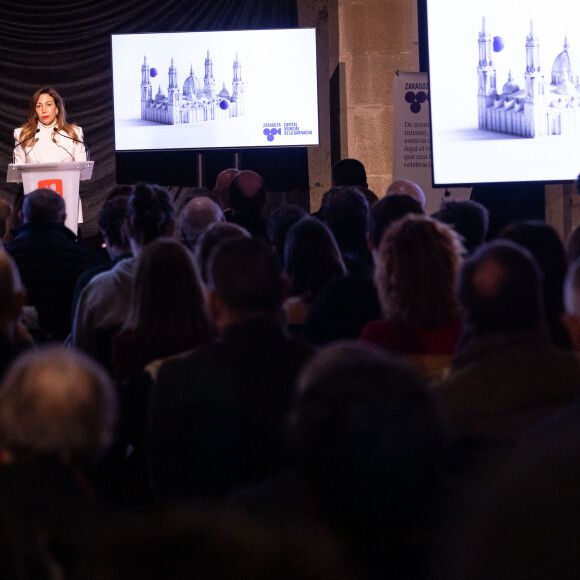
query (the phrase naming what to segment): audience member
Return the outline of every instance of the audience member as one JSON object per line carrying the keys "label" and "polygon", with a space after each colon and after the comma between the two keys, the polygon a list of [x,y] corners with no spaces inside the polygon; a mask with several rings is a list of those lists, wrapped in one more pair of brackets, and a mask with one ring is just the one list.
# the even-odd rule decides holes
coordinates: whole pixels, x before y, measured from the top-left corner
{"label": "audience member", "polygon": [[286,285],[274,254],[261,242],[250,238],[224,241],[212,254],[209,271],[209,297],[210,311],[219,334],[217,340],[175,360],[164,363],[159,371],[151,402],[150,449],[151,480],[157,493],[218,496],[238,486],[260,481],[288,462],[283,433],[284,418],[292,403],[294,382],[298,371],[311,353],[310,347],[292,340],[284,333],[280,320],[281,306],[286,293]]}
{"label": "audience member", "polygon": [[571,349],[570,339],[561,319],[564,310],[563,301],[563,287],[567,266],[565,250],[559,235],[553,227],[545,223],[537,221],[519,221],[511,224],[502,230],[499,237],[510,240],[527,249],[532,255],[540,269],[541,275],[544,312],[553,342],[561,348]]}
{"label": "audience member", "polygon": [[337,162],[332,169],[332,187],[351,186],[356,186],[363,195],[370,206],[378,200],[378,198],[375,193],[371,191],[368,187],[366,172],[364,165],[358,160],[349,158],[345,158]]}
{"label": "audience member", "polygon": [[359,160],[351,158],[346,158],[338,161],[332,168],[332,187],[351,186],[359,186],[368,187],[366,172],[364,165]]}
{"label": "audience member", "polygon": [[234,223],[243,227],[253,236],[267,241],[267,232],[266,221],[262,214],[263,209],[266,201],[266,190],[264,181],[260,175],[253,171],[245,170],[238,173],[231,182],[228,188],[228,195],[229,209],[225,211],[227,221]]}
{"label": "audience member", "polygon": [[107,376],[95,363],[79,353],[59,347],[51,347],[29,352],[18,359],[7,374],[0,389],[0,503],[2,510],[0,521],[0,563],[3,577],[28,579],[69,577],[76,560],[75,547],[77,539],[88,531],[104,513],[99,512],[86,477],[89,467],[96,461],[111,438],[116,414],[115,393]]}
{"label": "audience member", "polygon": [[131,250],[125,230],[125,223],[127,212],[128,196],[131,190],[131,186],[122,185],[113,187],[107,200],[103,205],[99,213],[98,222],[99,231],[109,259],[108,263],[91,268],[82,273],[78,278],[73,295],[72,310],[72,316],[74,317],[81,292],[91,279],[100,273],[109,270],[122,260],[131,257]]}
{"label": "audience member", "polygon": [[278,257],[282,265],[284,262],[284,250],[286,238],[289,229],[298,221],[308,215],[302,208],[294,205],[284,205],[271,212],[267,219],[267,230],[268,238]]}
{"label": "audience member", "polygon": [[210,225],[202,235],[198,239],[196,246],[196,258],[199,272],[204,283],[207,284],[209,273],[208,269],[210,256],[214,249],[221,243],[227,240],[234,239],[241,239],[250,237],[249,232],[242,227],[232,223],[227,223],[220,222]]}
{"label": "audience member", "polygon": [[26,292],[22,285],[19,273],[14,262],[4,250],[0,250],[0,381],[8,366],[19,354],[33,345],[32,338],[22,323],[22,315],[26,299]]}
{"label": "audience member", "polygon": [[320,213],[321,217],[333,234],[340,249],[344,261],[349,274],[365,275],[370,276],[372,272],[372,258],[368,249],[366,236],[368,221],[369,206],[363,195],[354,186],[343,186],[338,188],[334,188],[325,193]]}
{"label": "audience member", "polygon": [[470,200],[447,200],[442,202],[440,210],[434,213],[432,217],[451,226],[460,235],[467,255],[471,254],[478,247],[484,243],[487,234],[489,223],[489,212],[485,207],[477,202]]}
{"label": "audience member", "polygon": [[178,192],[175,194],[174,201],[174,206],[175,216],[177,220],[183,210],[191,200],[200,197],[205,197],[211,199],[215,203],[219,203],[216,194],[210,189],[203,187],[184,187],[178,188]]}
{"label": "audience member", "polygon": [[369,248],[373,254],[377,251],[384,233],[390,225],[402,218],[410,214],[423,215],[424,213],[422,206],[417,200],[407,195],[390,195],[382,198],[370,208],[368,228],[368,242]]}
{"label": "audience member", "polygon": [[149,362],[191,349],[209,340],[210,326],[204,293],[192,256],[178,241],[163,237],[148,244],[140,253],[126,319],[113,340],[112,359],[113,374],[118,379],[126,378],[129,374],[143,368]]}
{"label": "audience member", "polygon": [[530,252],[508,241],[497,241],[479,249],[465,263],[460,277],[459,297],[465,313],[469,338],[455,356],[450,374],[436,386],[445,414],[459,437],[491,441],[515,442],[528,429],[545,417],[573,400],[577,395],[580,376],[575,356],[552,345],[546,334],[541,295],[541,274]]}
{"label": "audience member", "polygon": [[301,371],[297,384],[298,398],[293,415],[293,431],[299,461],[316,511],[347,544],[344,553],[350,555],[363,573],[361,578],[384,578],[386,569],[390,577],[401,578],[425,577],[431,522],[442,486],[442,476],[447,454],[447,442],[434,400],[419,377],[384,353],[358,344],[346,342],[328,347],[317,354]]}
{"label": "audience member", "polygon": [[217,197],[218,202],[223,210],[229,209],[228,190],[233,178],[241,172],[235,168],[229,168],[222,170],[218,175],[213,190],[214,193]]}
{"label": "audience member", "polygon": [[133,256],[117,263],[111,270],[100,274],[93,278],[81,293],[73,324],[72,335],[72,343],[93,356],[110,369],[111,346],[112,338],[125,321],[130,303],[132,286],[135,275],[139,253],[149,243],[160,237],[172,234],[174,226],[172,203],[166,190],[158,186],[137,183],[129,197],[126,222],[126,230]]}
{"label": "audience member", "polygon": [[426,207],[426,197],[421,187],[416,183],[412,181],[404,179],[396,180],[388,187],[385,196],[396,195],[406,195],[411,197],[420,203],[423,209]]}
{"label": "audience member", "polygon": [[209,225],[220,222],[225,220],[223,212],[219,206],[209,198],[201,196],[192,198],[181,211],[177,218],[178,235],[181,241],[194,253],[197,240]]}
{"label": "audience member", "polygon": [[48,334],[48,339],[63,340],[69,335],[71,327],[71,305],[74,288],[79,275],[94,264],[94,259],[88,252],[76,244],[76,237],[64,224],[66,215],[64,201],[62,197],[50,189],[38,189],[25,196],[23,204],[23,225],[15,230],[13,240],[6,245],[6,250],[16,262],[28,295],[28,301],[37,311],[40,325]]}
{"label": "audience member", "polygon": [[331,232],[326,225],[315,218],[307,217],[299,221],[290,228],[287,235],[284,254],[284,269],[291,281],[291,294],[285,301],[283,306],[287,325],[295,331],[300,333],[306,321],[312,304],[320,290],[331,281],[345,276],[346,270],[338,247]]}
{"label": "audience member", "polygon": [[386,230],[376,255],[375,279],[382,308],[384,319],[368,323],[361,333],[361,340],[381,347],[392,352],[412,356],[429,376],[440,375],[449,363],[462,332],[462,319],[455,289],[463,249],[456,233],[449,227],[425,216],[409,215]]}

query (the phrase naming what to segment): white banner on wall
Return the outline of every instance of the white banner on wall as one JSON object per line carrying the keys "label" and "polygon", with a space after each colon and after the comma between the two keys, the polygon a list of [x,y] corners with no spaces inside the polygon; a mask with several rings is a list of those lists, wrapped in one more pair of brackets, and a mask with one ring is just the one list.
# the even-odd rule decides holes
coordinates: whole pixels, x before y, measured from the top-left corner
{"label": "white banner on wall", "polygon": [[431,214],[438,210],[443,199],[455,199],[460,200],[469,199],[471,188],[433,188],[432,183],[430,132],[429,91],[429,83],[427,73],[413,72],[399,72],[395,75],[394,82],[393,179],[409,179],[419,184],[425,192],[427,202],[426,213]]}

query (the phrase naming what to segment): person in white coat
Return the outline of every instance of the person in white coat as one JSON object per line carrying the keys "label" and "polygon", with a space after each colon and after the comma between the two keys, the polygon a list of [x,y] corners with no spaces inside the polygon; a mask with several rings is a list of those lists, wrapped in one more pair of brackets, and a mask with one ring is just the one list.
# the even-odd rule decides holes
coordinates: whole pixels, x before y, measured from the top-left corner
{"label": "person in white coat", "polygon": [[[41,163],[78,162],[87,160],[87,155],[82,128],[74,124],[67,122],[64,101],[57,91],[47,86],[37,90],[31,98],[27,119],[22,126],[14,130],[14,162],[18,164],[31,163]],[[82,214],[79,200],[79,222],[82,222]]]}

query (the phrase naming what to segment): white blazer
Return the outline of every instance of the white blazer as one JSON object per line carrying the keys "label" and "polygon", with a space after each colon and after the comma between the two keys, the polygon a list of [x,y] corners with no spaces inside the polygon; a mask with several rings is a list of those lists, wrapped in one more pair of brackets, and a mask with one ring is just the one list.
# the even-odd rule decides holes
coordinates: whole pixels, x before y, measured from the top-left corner
{"label": "white blazer", "polygon": [[[60,131],[60,135],[54,132],[52,127],[48,128],[38,123],[39,132],[36,135],[37,141],[31,146],[18,145],[14,152],[15,160],[16,164],[33,163],[67,162],[72,161],[86,161],[86,150],[83,144],[64,136],[64,131]],[[18,128],[14,130],[14,139],[15,147],[19,142],[22,128]],[[76,127],[76,133],[77,137],[80,141],[84,141],[82,127]]]}
{"label": "white blazer", "polygon": [[[14,138],[15,148],[14,155],[15,163],[19,164],[32,163],[54,163],[76,161],[87,161],[86,150],[83,144],[72,140],[71,138],[64,137],[65,133],[61,131],[61,135],[55,133],[53,127],[46,127],[39,123],[38,126],[39,131],[36,135],[37,141],[31,146],[18,145],[22,128],[18,128],[14,130]],[[79,205],[78,222],[83,223],[82,203],[79,196]],[[82,128],[77,126],[75,131],[78,139],[84,142]]]}

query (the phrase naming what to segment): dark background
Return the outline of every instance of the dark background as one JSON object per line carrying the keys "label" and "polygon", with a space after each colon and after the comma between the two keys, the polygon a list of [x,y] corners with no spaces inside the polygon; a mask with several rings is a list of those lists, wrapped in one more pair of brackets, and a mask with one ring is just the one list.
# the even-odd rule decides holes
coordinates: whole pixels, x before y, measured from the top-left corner
{"label": "dark background", "polygon": [[[85,223],[81,230],[83,235],[93,235],[96,230],[95,219],[109,189],[117,182],[134,182],[142,179],[172,186],[195,186],[197,182],[195,151],[114,154],[114,143],[110,35],[126,33],[281,28],[297,27],[296,0],[109,0],[50,1],[44,2],[0,0],[0,100],[3,104],[0,119],[0,179],[2,196],[13,202],[19,189],[16,185],[5,183],[6,167],[12,160],[12,131],[25,121],[30,96],[42,85],[52,85],[65,100],[68,120],[82,126],[95,166],[92,180],[81,185]],[[243,168],[253,169],[264,175],[269,189],[304,205],[308,203],[307,157],[305,148],[240,150]],[[212,186],[218,171],[233,165],[234,151],[214,150],[205,153],[205,185]]]}

